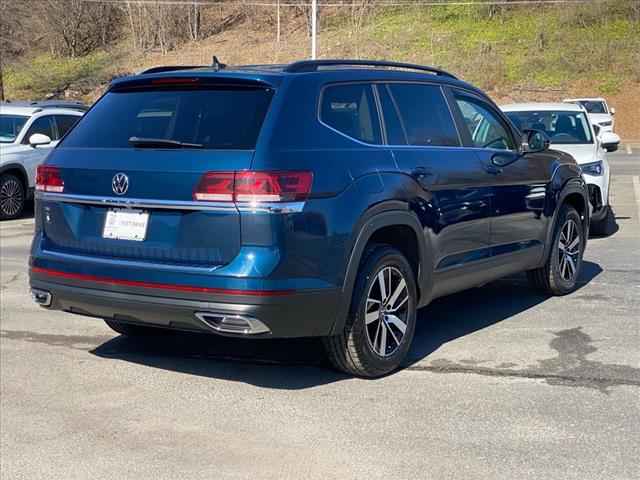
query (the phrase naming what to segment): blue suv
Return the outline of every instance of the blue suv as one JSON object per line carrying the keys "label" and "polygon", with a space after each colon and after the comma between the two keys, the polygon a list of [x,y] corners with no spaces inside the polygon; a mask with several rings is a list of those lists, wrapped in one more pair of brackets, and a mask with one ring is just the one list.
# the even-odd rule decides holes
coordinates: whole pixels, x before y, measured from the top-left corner
{"label": "blue suv", "polygon": [[113,330],[124,335],[148,335],[161,328],[256,338],[322,336],[329,359],[337,369],[362,377],[382,376],[400,366],[413,340],[417,310],[436,298],[525,270],[535,286],[557,296],[576,289],[589,223],[588,193],[580,170],[571,156],[548,148],[548,139],[539,131],[519,132],[483,92],[440,69],[407,64],[354,60],[323,60],[274,65],[154,68],[139,75],[118,79],[52,152],[37,174],[36,230],[30,257],[30,283],[34,300],[43,307],[104,319]]}

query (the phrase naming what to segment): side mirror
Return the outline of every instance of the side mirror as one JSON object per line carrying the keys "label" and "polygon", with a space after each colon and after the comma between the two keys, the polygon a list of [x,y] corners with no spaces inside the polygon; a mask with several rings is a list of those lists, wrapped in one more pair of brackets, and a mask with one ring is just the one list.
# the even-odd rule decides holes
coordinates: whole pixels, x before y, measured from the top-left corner
{"label": "side mirror", "polygon": [[615,115],[615,108],[613,107],[610,108],[610,113],[611,115]]}
{"label": "side mirror", "polygon": [[620,138],[617,134],[610,132],[603,132],[600,136],[599,141],[600,139],[601,146],[608,152],[614,152],[618,149],[620,142]]}
{"label": "side mirror", "polygon": [[523,131],[524,135],[522,144],[523,148],[523,153],[535,153],[544,151],[548,149],[550,145],[550,140],[548,136],[544,132],[537,130],[528,129]]}
{"label": "side mirror", "polygon": [[49,136],[43,134],[37,133],[35,133],[29,137],[29,143],[31,147],[34,147],[46,145],[50,144],[52,140]]}

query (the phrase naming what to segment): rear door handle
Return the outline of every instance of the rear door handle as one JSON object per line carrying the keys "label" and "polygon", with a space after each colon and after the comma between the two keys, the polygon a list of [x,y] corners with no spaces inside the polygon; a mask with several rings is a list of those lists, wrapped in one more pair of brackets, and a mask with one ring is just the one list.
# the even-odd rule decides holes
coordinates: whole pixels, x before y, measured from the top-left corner
{"label": "rear door handle", "polygon": [[411,176],[417,180],[420,184],[424,186],[428,186],[434,183],[435,178],[435,174],[430,170],[424,167],[418,166],[411,172]]}
{"label": "rear door handle", "polygon": [[495,175],[502,173],[503,169],[491,163],[485,165],[485,171],[490,174]]}

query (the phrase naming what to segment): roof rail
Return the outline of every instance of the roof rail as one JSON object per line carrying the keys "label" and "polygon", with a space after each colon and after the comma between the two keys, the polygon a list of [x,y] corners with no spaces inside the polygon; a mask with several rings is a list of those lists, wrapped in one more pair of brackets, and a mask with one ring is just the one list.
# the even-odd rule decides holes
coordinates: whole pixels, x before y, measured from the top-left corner
{"label": "roof rail", "polygon": [[79,101],[69,100],[53,100],[31,101],[14,101],[8,100],[1,104],[4,105],[22,107],[31,107],[40,111],[49,108],[61,108],[86,111],[90,108],[88,106]]}
{"label": "roof rail", "polygon": [[320,67],[343,66],[357,66],[380,67],[398,68],[422,71],[454,79],[458,79],[453,74],[437,68],[413,64],[387,61],[363,60],[308,60],[295,62],[288,65],[284,70],[285,72],[294,73],[316,72]]}
{"label": "roof rail", "polygon": [[139,73],[142,74],[148,74],[155,73],[168,72],[182,70],[188,70],[200,68],[205,68],[208,66],[202,65],[186,65],[180,66],[173,65],[175,66],[160,66],[149,68]]}

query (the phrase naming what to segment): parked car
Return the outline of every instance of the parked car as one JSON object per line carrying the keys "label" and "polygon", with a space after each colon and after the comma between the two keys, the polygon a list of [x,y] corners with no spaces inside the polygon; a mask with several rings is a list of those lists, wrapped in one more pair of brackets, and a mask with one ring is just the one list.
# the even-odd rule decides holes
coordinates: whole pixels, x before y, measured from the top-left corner
{"label": "parked car", "polygon": [[40,164],[59,140],[77,121],[87,108],[77,102],[50,102],[13,102],[0,104],[0,220],[18,218],[22,213],[26,203],[33,195],[36,166]]}
{"label": "parked car", "polygon": [[564,102],[579,104],[585,108],[588,114],[589,119],[592,124],[598,125],[603,132],[606,131],[613,132],[615,120],[614,118],[615,112],[615,108],[610,108],[604,98],[576,98],[572,99],[565,99]]}
{"label": "parked car", "polygon": [[610,234],[615,223],[609,202],[610,169],[605,152],[617,150],[620,140],[618,136],[608,131],[601,131],[589,122],[586,109],[579,104],[559,103],[525,103],[521,104],[502,105],[502,109],[516,126],[522,130],[533,129],[544,132],[549,136],[552,148],[572,155],[580,166],[584,177],[588,185],[591,210],[591,232],[604,235]]}
{"label": "parked car", "polygon": [[251,338],[323,337],[329,359],[337,369],[359,376],[376,377],[396,369],[407,356],[414,334],[417,310],[440,296],[478,286],[514,272],[527,271],[533,284],[549,294],[564,295],[576,289],[589,227],[588,190],[575,160],[566,153],[549,150],[545,133],[530,131],[524,138],[485,93],[441,70],[424,66],[356,60],[320,60],[273,66],[153,69],[150,73],[114,80],[107,92],[65,138],[38,170],[35,232],[30,259],[30,283],[34,300],[43,307],[104,319],[113,330],[124,335],[147,335],[157,327]]}

